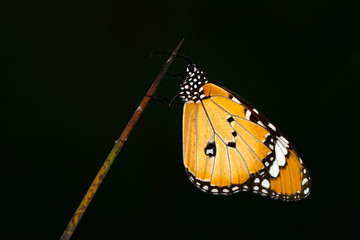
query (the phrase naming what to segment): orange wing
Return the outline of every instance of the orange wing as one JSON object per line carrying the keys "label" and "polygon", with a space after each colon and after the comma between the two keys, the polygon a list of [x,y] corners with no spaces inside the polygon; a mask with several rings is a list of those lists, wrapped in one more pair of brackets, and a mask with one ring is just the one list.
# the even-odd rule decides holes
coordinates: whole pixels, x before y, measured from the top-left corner
{"label": "orange wing", "polygon": [[226,89],[211,83],[205,83],[199,91],[201,95],[200,100],[195,101],[187,101],[184,106],[183,119],[183,147],[184,165],[191,181],[201,190],[214,194],[229,194],[241,191],[249,191],[284,200],[297,200],[307,196],[310,191],[310,178],[308,172],[298,154],[281,133],[255,109],[238,96]]}

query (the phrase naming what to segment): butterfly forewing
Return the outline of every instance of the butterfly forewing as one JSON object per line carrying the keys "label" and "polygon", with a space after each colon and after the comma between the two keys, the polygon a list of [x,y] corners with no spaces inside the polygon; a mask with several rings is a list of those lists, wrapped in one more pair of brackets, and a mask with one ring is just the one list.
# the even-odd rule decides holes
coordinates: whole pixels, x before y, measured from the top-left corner
{"label": "butterfly forewing", "polygon": [[195,65],[187,68],[189,73],[182,81],[180,97],[185,101],[183,116],[183,147],[184,165],[191,181],[201,190],[214,194],[230,194],[241,191],[250,191],[286,201],[302,199],[310,193],[310,178],[307,170],[300,157],[284,136],[264,117],[254,108],[243,99],[225,88],[208,82],[206,75]]}

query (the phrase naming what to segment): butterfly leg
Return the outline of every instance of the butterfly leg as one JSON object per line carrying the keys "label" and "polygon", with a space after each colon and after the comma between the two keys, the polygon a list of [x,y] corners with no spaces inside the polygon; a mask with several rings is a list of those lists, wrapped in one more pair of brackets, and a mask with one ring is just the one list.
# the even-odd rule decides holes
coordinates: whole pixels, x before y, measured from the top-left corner
{"label": "butterfly leg", "polygon": [[175,104],[179,96],[179,94],[175,96],[172,100],[170,100],[163,96],[156,93],[155,94],[151,96],[149,95],[145,95],[145,96],[153,98],[157,100],[164,105],[168,107],[170,107]]}
{"label": "butterfly leg", "polygon": [[174,97],[173,98],[170,102],[168,106],[171,107],[171,106],[176,104],[178,97],[179,99],[180,94],[178,94]]}

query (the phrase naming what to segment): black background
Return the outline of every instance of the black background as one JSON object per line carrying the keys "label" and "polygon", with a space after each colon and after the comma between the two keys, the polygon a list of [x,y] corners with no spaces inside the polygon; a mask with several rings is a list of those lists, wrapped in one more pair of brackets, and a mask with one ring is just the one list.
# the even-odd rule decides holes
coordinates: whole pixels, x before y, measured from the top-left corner
{"label": "black background", "polygon": [[[187,179],[182,162],[181,128],[182,102],[168,109],[157,101],[151,101],[118,157],[74,234],[73,239],[113,239],[143,237],[221,237],[234,236],[239,239],[250,238],[302,238],[329,235],[342,237],[359,236],[356,223],[359,213],[359,85],[360,43],[359,5],[354,1],[252,1],[246,4],[234,1],[95,1],[76,0],[72,1],[21,1],[1,2],[0,106],[1,196],[1,239],[58,239],[110,150],[167,58],[163,56],[148,57],[153,50],[173,50],[181,39],[185,38],[181,51],[207,71],[210,79],[236,92],[251,103],[277,126],[295,146],[310,170],[313,183],[312,194],[306,199],[298,202],[286,203],[247,193],[241,193],[230,196],[212,196],[200,191]],[[158,89],[161,95],[171,98],[179,92],[178,80],[166,76]],[[184,71],[185,62],[177,58],[170,69],[171,73]]]}

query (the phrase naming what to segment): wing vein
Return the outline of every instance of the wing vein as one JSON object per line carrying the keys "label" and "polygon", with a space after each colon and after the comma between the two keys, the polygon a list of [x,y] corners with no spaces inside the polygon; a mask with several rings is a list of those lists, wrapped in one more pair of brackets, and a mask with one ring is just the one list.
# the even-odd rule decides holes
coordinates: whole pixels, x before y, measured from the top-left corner
{"label": "wing vein", "polygon": [[287,165],[289,173],[290,184],[291,194],[288,194],[291,195],[294,193],[295,193],[293,189],[292,178],[290,169],[290,165],[288,163]]}
{"label": "wing vein", "polygon": [[185,155],[184,162],[185,160],[185,159],[187,155],[188,148],[189,146],[188,147],[189,143],[189,137],[190,133],[189,135],[190,127],[190,123],[192,115],[194,111],[194,110],[193,108],[190,114],[190,116],[188,120],[187,131],[187,136],[186,141],[185,152],[184,157]]}
{"label": "wing vein", "polygon": [[229,153],[229,149],[226,145],[227,155],[229,167],[230,179],[230,185],[232,185],[232,171],[230,158]]}
{"label": "wing vein", "polygon": [[[209,117],[205,107],[202,101],[200,101],[201,103],[207,118],[210,126],[211,126],[212,130],[215,135],[217,135],[217,133],[216,133]],[[212,167],[211,174],[209,182],[211,183],[213,176],[215,166],[217,155],[217,153],[214,158],[213,166]],[[215,142],[215,137],[214,140]]]}
{"label": "wing vein", "polygon": [[244,158],[238,149],[236,149],[236,150],[240,156],[245,165],[247,171],[250,178],[250,174],[251,175],[247,164]]}
{"label": "wing vein", "polygon": [[198,144],[198,140],[197,125],[197,109],[198,105],[196,103],[195,108],[195,117],[194,121],[195,120],[194,124],[195,130],[195,172],[194,174],[196,179],[197,173],[197,156],[198,148],[197,150]]}

